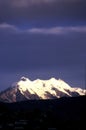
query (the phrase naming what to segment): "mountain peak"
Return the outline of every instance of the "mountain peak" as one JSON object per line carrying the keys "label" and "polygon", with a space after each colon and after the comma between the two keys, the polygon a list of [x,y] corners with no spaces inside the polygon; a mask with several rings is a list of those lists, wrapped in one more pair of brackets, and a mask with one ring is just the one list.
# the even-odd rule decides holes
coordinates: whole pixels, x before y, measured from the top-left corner
{"label": "mountain peak", "polygon": [[49,79],[52,81],[56,81],[57,79],[53,77]]}
{"label": "mountain peak", "polygon": [[23,76],[20,78],[20,81],[25,81],[29,80],[29,79]]}
{"label": "mountain peak", "polygon": [[13,86],[13,88],[11,87],[12,88],[8,90],[4,93],[0,95],[0,99],[1,101],[14,102],[21,101],[27,99],[25,100],[30,100],[35,99],[33,100],[40,99],[51,99],[55,98],[68,97],[72,97],[76,96],[85,95],[86,91],[86,90],[80,89],[82,88],[77,88],[77,89],[72,87],[67,83],[64,81],[63,80],[54,78],[55,77],[48,79],[50,80],[45,80],[37,79],[33,81],[32,81],[27,78],[23,76],[24,77],[21,77],[19,81],[14,83],[12,86]]}

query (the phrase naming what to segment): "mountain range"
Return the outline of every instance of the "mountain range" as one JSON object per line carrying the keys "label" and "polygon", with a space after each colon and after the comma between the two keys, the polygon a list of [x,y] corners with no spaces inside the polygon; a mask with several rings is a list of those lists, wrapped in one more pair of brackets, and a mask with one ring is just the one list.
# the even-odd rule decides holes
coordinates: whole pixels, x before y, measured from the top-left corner
{"label": "mountain range", "polygon": [[29,79],[25,77],[21,77],[21,79],[17,82],[13,83],[9,88],[1,92],[0,93],[0,101],[5,102],[11,103],[14,102],[18,102],[28,100],[37,100],[44,99],[42,100],[49,99],[55,99],[63,97],[74,97],[81,96],[85,95],[86,91],[85,89],[78,88],[76,87],[72,87],[65,82],[63,80],[59,79],[52,78],[48,80],[43,80],[39,79],[32,81]]}

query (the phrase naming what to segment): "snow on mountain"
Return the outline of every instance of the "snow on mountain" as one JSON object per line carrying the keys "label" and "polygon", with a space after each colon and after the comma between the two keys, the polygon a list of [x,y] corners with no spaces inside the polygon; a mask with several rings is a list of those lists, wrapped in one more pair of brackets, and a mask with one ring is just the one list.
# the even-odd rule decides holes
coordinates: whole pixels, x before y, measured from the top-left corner
{"label": "snow on mountain", "polygon": [[74,88],[70,86],[66,83],[63,80],[59,79],[52,78],[48,80],[41,80],[39,79],[32,81],[29,79],[25,77],[21,77],[21,79],[17,82],[12,84],[12,87],[7,90],[6,89],[3,93],[2,91],[0,95],[0,99],[1,101],[10,102],[15,102],[25,100],[30,100],[37,99],[35,100],[42,99],[51,99],[65,97],[71,97],[76,96],[85,95],[86,91],[86,90],[79,88]]}

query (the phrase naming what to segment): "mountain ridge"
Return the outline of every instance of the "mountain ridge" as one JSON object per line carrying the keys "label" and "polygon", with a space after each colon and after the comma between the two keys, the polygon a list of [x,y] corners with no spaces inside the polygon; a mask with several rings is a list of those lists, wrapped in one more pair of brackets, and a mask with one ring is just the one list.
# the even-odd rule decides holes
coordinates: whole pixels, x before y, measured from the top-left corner
{"label": "mountain ridge", "polygon": [[60,79],[51,78],[48,80],[43,80],[39,79],[32,81],[29,79],[25,77],[21,77],[19,81],[12,84],[12,86],[8,89],[0,93],[0,101],[7,102],[15,102],[27,100],[32,100],[36,99],[34,100],[47,99],[54,99],[64,97],[73,97],[83,95],[85,95],[86,91],[86,90],[79,88],[74,88],[68,85],[67,83]]}

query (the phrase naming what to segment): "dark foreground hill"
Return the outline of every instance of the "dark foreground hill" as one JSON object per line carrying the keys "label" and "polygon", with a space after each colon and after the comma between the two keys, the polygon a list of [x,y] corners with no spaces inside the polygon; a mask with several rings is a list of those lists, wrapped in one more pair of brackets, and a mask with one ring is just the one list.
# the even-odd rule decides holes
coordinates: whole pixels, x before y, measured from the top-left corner
{"label": "dark foreground hill", "polygon": [[47,130],[64,130],[62,129],[71,130],[84,130],[85,128],[86,110],[86,96],[81,96],[77,97],[69,97],[57,99],[47,100],[31,100],[14,103],[0,103],[0,130],[8,129],[15,130],[19,129],[31,130],[38,130],[42,129]]}

